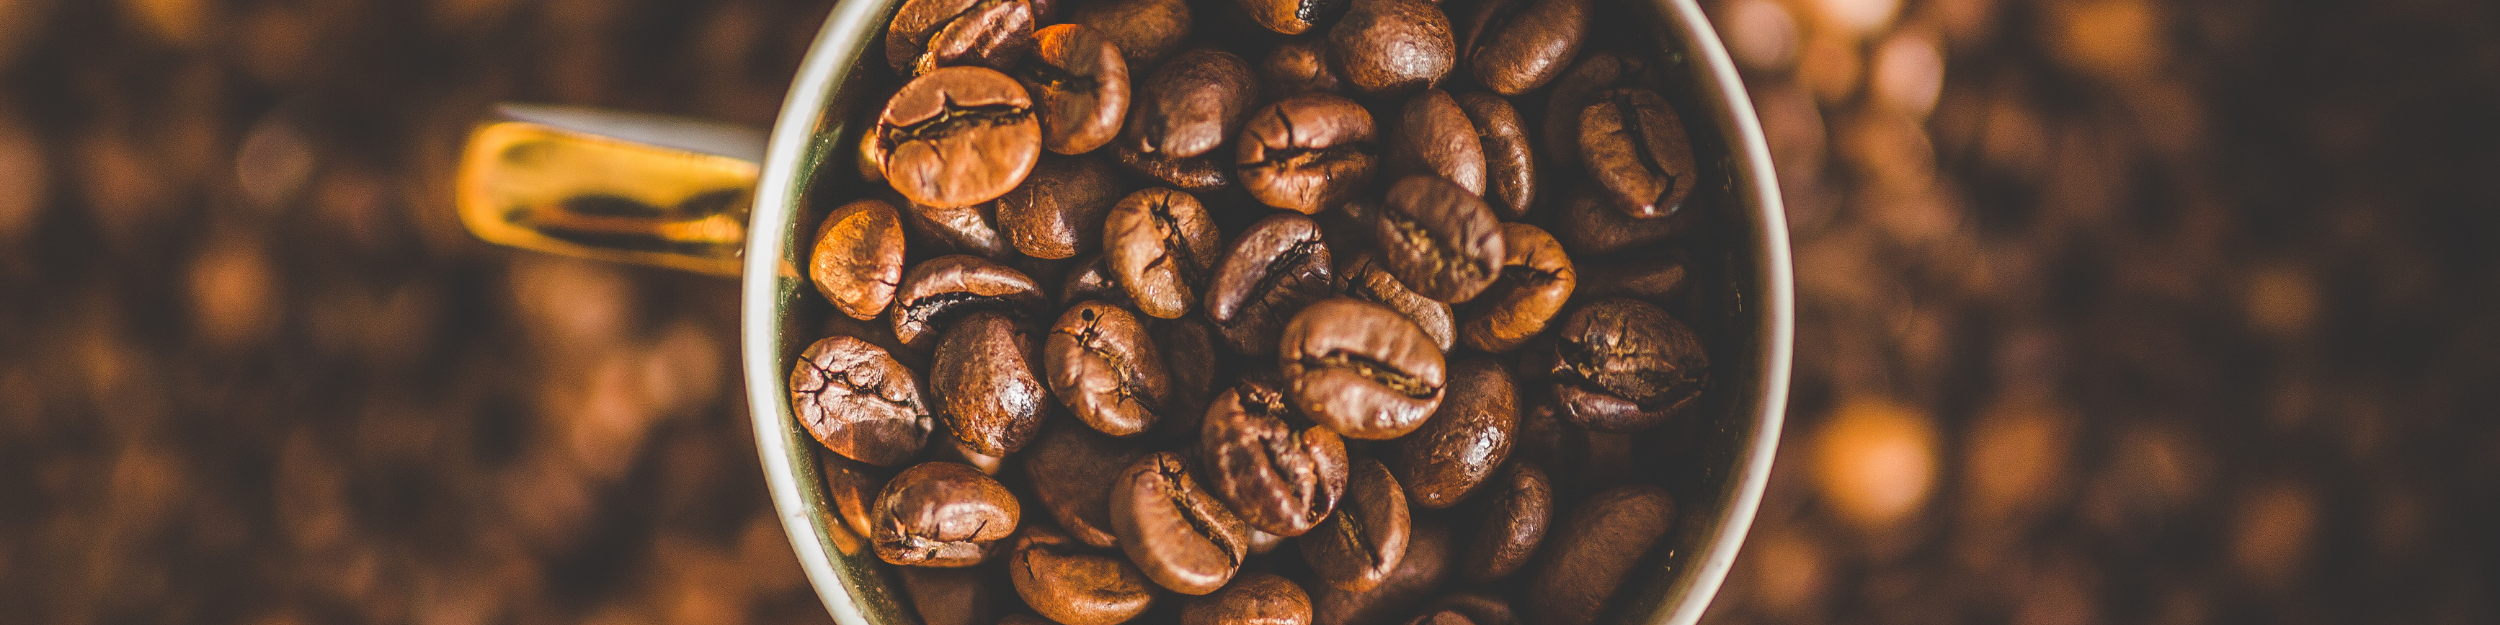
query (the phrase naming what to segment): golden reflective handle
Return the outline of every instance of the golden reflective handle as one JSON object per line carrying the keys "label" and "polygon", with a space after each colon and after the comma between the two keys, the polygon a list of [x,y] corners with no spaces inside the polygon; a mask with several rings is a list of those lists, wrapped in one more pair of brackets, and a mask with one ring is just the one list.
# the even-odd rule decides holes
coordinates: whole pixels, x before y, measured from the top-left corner
{"label": "golden reflective handle", "polygon": [[[470,231],[487,242],[590,259],[638,263],[733,277],[739,274],[749,211],[759,170],[760,133],[711,124],[657,117],[555,107],[508,105],[500,110],[510,120],[484,123],[471,134],[458,171],[456,198],[461,219]],[[744,158],[722,155],[749,151]]]}

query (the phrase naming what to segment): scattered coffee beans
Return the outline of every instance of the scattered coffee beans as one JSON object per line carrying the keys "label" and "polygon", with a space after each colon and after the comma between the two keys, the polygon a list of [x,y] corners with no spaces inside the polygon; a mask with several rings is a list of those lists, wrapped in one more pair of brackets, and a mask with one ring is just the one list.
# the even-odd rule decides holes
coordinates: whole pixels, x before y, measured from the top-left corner
{"label": "scattered coffee beans", "polygon": [[893,190],[844,200],[815,231],[805,270],[832,308],[826,337],[802,350],[789,379],[792,409],[815,440],[837,532],[903,569],[902,588],[932,625],[1096,625],[1174,621],[1193,625],[1585,625],[1618,604],[1631,579],[1657,567],[1677,510],[1660,462],[1713,391],[1710,312],[1724,309],[1716,267],[1688,249],[1728,184],[1668,81],[1683,57],[1650,55],[1587,0],[905,0],[894,15],[882,52],[901,82],[855,144],[864,176]]}

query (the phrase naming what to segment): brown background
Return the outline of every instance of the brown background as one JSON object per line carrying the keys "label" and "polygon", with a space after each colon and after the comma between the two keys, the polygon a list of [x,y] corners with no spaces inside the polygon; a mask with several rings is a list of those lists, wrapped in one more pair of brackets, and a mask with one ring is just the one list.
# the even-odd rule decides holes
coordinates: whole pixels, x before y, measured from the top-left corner
{"label": "brown background", "polygon": [[[1793,415],[1761,520],[1710,621],[1931,623],[2493,622],[2500,472],[2500,6],[2469,0],[2265,3],[2246,0],[1706,0],[1743,64],[1777,152],[1797,244],[1801,313]],[[733,285],[716,279],[498,250],[471,240],[450,216],[448,162],[465,127],[498,99],[587,104],[767,124],[825,0],[0,0],[0,623],[688,623],[825,621],[767,510],[732,362]]]}

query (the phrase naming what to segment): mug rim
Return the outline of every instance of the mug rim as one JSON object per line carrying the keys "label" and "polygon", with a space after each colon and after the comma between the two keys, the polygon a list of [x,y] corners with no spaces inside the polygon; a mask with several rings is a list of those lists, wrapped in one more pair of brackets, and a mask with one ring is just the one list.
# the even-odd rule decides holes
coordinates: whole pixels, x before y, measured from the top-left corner
{"label": "mug rim", "polygon": [[[808,281],[785,256],[797,229],[793,212],[803,205],[811,177],[826,164],[821,137],[841,136],[848,121],[824,114],[845,77],[865,52],[889,6],[903,0],[836,0],[801,62],[769,133],[751,210],[740,281],[740,360],[759,457],[777,517],[809,582],[835,621],[844,625],[870,625],[860,594],[838,570],[821,529],[822,498],[802,491],[800,477],[819,472],[813,462],[797,462],[810,439],[793,424],[781,365],[787,300]],[[1688,625],[1698,622],[1727,576],[1756,516],[1781,436],[1793,361],[1795,280],[1785,214],[1769,150],[1750,98],[1722,42],[1695,0],[1634,0],[1653,4],[1672,36],[1684,40],[1696,66],[1697,95],[1730,152],[1732,184],[1750,240],[1740,242],[1754,269],[1749,288],[1760,299],[1761,321],[1754,329],[1756,384],[1735,407],[1752,406],[1732,483],[1734,498],[1711,521],[1715,531],[1697,556],[1699,568],[1677,602],[1657,607],[1643,622]]]}

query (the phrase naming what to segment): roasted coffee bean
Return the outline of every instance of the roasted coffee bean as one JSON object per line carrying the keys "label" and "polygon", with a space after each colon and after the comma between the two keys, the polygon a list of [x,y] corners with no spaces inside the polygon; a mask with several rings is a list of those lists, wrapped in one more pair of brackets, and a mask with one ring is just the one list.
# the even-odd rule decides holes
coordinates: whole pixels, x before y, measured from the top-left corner
{"label": "roasted coffee bean", "polygon": [[1585,55],[1553,84],[1544,114],[1542,140],[1546,150],[1543,162],[1559,173],[1577,172],[1582,165],[1579,145],[1581,116],[1587,106],[1596,102],[1598,94],[1613,88],[1654,85],[1657,81],[1650,63],[1636,56],[1600,51]]}
{"label": "roasted coffee bean", "polygon": [[1272,385],[1246,381],[1216,398],[1205,418],[1199,452],[1214,493],[1253,528],[1282,537],[1301,536],[1334,511],[1346,485],[1350,461],[1339,435],[1322,426],[1296,427],[1285,418],[1293,412],[1282,390]]}
{"label": "roasted coffee bean", "polygon": [[1340,205],[1370,184],[1378,164],[1374,119],[1364,107],[1354,101],[1330,93],[1312,92],[1289,97],[1258,110],[1244,127],[1236,148],[1236,168],[1243,187],[1257,200],[1270,206],[1312,214]]}
{"label": "roasted coffee bean", "polygon": [[1032,101],[1022,86],[1003,73],[982,67],[961,66],[936,69],[910,81],[889,101],[872,133],[877,137],[868,147],[889,185],[915,203],[942,208],[963,207],[989,201],[1018,185],[1034,166],[1041,148],[1040,127],[1032,112]]}
{"label": "roasted coffee bean", "polygon": [[1244,355],[1265,355],[1273,352],[1285,326],[1302,308],[1330,296],[1333,262],[1316,223],[1301,214],[1284,213],[1259,221],[1237,238],[1233,248],[1217,268],[1207,294],[1206,317],[1218,327],[1233,350]]}
{"label": "roasted coffee bean", "polygon": [[924,625],[981,625],[1014,624],[1012,614],[1003,622],[999,615],[1016,601],[1009,583],[991,569],[902,567],[900,576],[901,586]]}
{"label": "roasted coffee bean", "polygon": [[1407,499],[1399,483],[1381,462],[1367,458],[1354,459],[1347,479],[1346,494],[1339,511],[1298,541],[1303,558],[1320,580],[1340,590],[1361,592],[1377,587],[1395,571],[1407,553],[1411,527]]}
{"label": "roasted coffee bean", "polygon": [[1327,42],[1324,37],[1313,36],[1288,39],[1280,43],[1263,59],[1260,68],[1265,93],[1273,97],[1282,98],[1314,91],[1336,93],[1344,90],[1344,84],[1327,58]]}
{"label": "roasted coffee bean", "polygon": [[1222,251],[1221,238],[1203,204],[1193,196],[1172,189],[1152,188],[1134,192],[1116,204],[1106,221],[1104,244],[1115,275],[1142,312],[1158,318],[1176,318],[1189,311],[1204,289],[1208,271],[1216,264]]}
{"label": "roasted coffee bean", "polygon": [[1098,158],[1045,155],[1025,182],[995,201],[998,224],[1018,252],[1039,259],[1062,259],[1098,250],[1101,246],[1102,224],[1111,207],[1123,196],[1117,172]]}
{"label": "roasted coffee bean", "polygon": [[1192,193],[1211,193],[1223,191],[1233,184],[1234,175],[1230,163],[1233,159],[1230,154],[1210,153],[1194,157],[1178,158],[1159,153],[1142,152],[1125,143],[1114,142],[1112,152],[1121,164],[1133,171]]}
{"label": "roasted coffee bean", "polygon": [[1134,441],[1113,438],[1082,424],[1061,421],[1047,427],[1045,432],[1019,455],[1023,469],[1037,499],[1057,523],[1079,541],[1098,547],[1117,546],[1109,515],[1109,496],[1115,477],[1148,452]]}
{"label": "roasted coffee bean", "polygon": [[1679,253],[1669,252],[1658,255],[1635,252],[1633,257],[1608,259],[1590,264],[1582,275],[1575,293],[1579,297],[1594,299],[1613,297],[1629,297],[1647,300],[1655,303],[1680,297],[1690,284],[1689,269]]}
{"label": "roasted coffee bean", "polygon": [[1310,586],[1314,607],[1313,625],[1395,625],[1414,614],[1451,575],[1454,560],[1449,529],[1438,523],[1426,521],[1414,525],[1405,558],[1386,580],[1367,591],[1349,591],[1326,585]]}
{"label": "roasted coffee bean", "polygon": [[817,455],[819,470],[826,487],[826,496],[838,521],[836,525],[851,535],[840,540],[852,541],[841,549],[846,553],[856,553],[856,547],[864,543],[874,532],[873,510],[876,500],[887,480],[888,472],[837,454],[821,454]]}
{"label": "roasted coffee bean", "polygon": [[941,208],[903,201],[907,209],[902,212],[909,241],[919,242],[924,250],[910,255],[917,256],[926,253],[951,254],[967,254],[1000,261],[1014,260],[1014,252],[997,220],[995,202],[985,202],[965,207]]}
{"label": "roasted coffee bean", "polygon": [[1309,596],[1298,584],[1277,575],[1261,572],[1244,572],[1218,592],[1199,598],[1188,599],[1182,607],[1180,625],[1310,625],[1312,608]]}
{"label": "roasted coffee bean", "polygon": [[1016,74],[1037,104],[1036,109],[1045,148],[1060,155],[1084,154],[1110,142],[1121,129],[1131,101],[1128,66],[1118,47],[1100,31],[1080,24],[1059,24],[1040,29],[1034,34],[1035,52],[1017,67]]}
{"label": "roasted coffee bean", "polygon": [[1516,462],[1490,486],[1488,512],[1465,546],[1461,568],[1468,583],[1482,585],[1510,576],[1528,562],[1548,531],[1554,502],[1552,487],[1545,473],[1532,462]]}
{"label": "roasted coffee bean", "polygon": [[1527,593],[1528,613],[1540,625],[1589,625],[1612,600],[1634,567],[1672,529],[1676,510],[1668,491],[1651,484],[1629,484],[1598,493],[1574,508],[1547,540],[1547,552],[1531,575]]}
{"label": "roasted coffee bean", "polygon": [[1507,254],[1499,224],[1484,202],[1471,192],[1447,180],[1430,176],[1409,176],[1392,186],[1376,221],[1375,235],[1382,247],[1382,259],[1389,270],[1416,293],[1445,303],[1461,303],[1473,298],[1495,279]]}
{"label": "roasted coffee bean", "polygon": [[1406,100],[1388,150],[1386,170],[1392,178],[1421,174],[1441,177],[1480,197],[1485,189],[1486,161],[1478,134],[1467,114],[1450,94],[1438,89],[1427,89]]}
{"label": "roasted coffee bean", "polygon": [[1035,437],[1053,400],[1042,380],[1043,366],[1039,340],[1013,318],[985,310],[966,317],[944,331],[936,351],[930,382],[939,393],[944,416],[955,437],[973,451],[987,456],[1005,456],[1023,447]]}
{"label": "roasted coffee bean", "polygon": [[891,68],[908,76],[924,75],[944,66],[973,65],[1002,70],[1011,67],[1032,48],[1038,21],[1029,0],[906,0],[896,13],[887,32],[885,51]]}
{"label": "roasted coffee bean", "polygon": [[1024,315],[1042,310],[1046,301],[1038,285],[1020,271],[975,256],[951,255],[924,261],[906,275],[898,292],[890,320],[895,337],[906,345],[925,349],[927,339],[956,318],[974,311],[1001,311]]}
{"label": "roasted coffee bean", "polygon": [[905,245],[899,213],[890,203],[874,199],[862,199],[838,208],[830,214],[820,228],[810,255],[809,274],[817,289],[843,313],[855,319],[870,320],[880,315],[890,303],[901,280]]}
{"label": "roasted coffee bean", "polygon": [[1083,302],[1065,311],[1051,330],[1045,346],[1050,382],[1055,396],[1085,424],[1112,436],[1129,436],[1147,431],[1167,407],[1170,379],[1161,351],[1150,339],[1145,325],[1125,309],[1100,302]]}
{"label": "roasted coffee bean", "polygon": [[1208,48],[1194,48],[1170,59],[1140,85],[1134,110],[1129,114],[1120,140],[1123,146],[1138,152],[1172,158],[1187,158],[1208,154],[1236,135],[1260,100],[1256,78],[1246,61],[1229,52]]}
{"label": "roasted coffee bean", "polygon": [[1695,159],[1680,116],[1664,98],[1653,90],[1635,88],[1606,90],[1582,110],[1579,132],[1580,156],[1590,175],[1608,191],[1619,209],[1636,218],[1653,219],[1675,214],[1691,194],[1698,178]]}
{"label": "roasted coffee bean", "polygon": [[1590,23],[1591,5],[1590,0],[1481,0],[1453,20],[1458,24],[1461,61],[1483,85],[1503,95],[1516,96],[1544,85],[1560,75],[1580,50]]}
{"label": "roasted coffee bean", "polygon": [[1398,311],[1430,337],[1437,348],[1447,353],[1454,344],[1456,331],[1453,310],[1449,305],[1417,294],[1397,279],[1380,260],[1377,253],[1367,251],[1338,272],[1335,287],[1336,294],[1384,305]]}
{"label": "roasted coffee bean", "polygon": [[1464,616],[1474,625],[1519,625],[1519,621],[1509,604],[1502,600],[1488,595],[1470,592],[1442,597],[1432,603],[1431,611],[1452,611]]}
{"label": "roasted coffee bean", "polygon": [[1140,75],[1154,68],[1176,51],[1192,29],[1193,21],[1191,8],[1182,0],[1089,0],[1078,4],[1069,21],[1087,26],[1101,32],[1121,50],[1132,76]]}
{"label": "roasted coffee bean", "polygon": [[989,555],[994,544],[1016,532],[1021,508],[1013,494],[995,480],[968,465],[934,461],[911,467],[890,480],[878,497],[875,506],[873,540],[879,558],[891,564],[937,567],[962,567],[977,564]]}
{"label": "roasted coffee bean", "polygon": [[1605,299],[1583,307],[1568,318],[1557,341],[1552,390],[1564,419],[1589,429],[1608,432],[1634,432],[1657,426],[1695,404],[1709,382],[1709,359],[1696,333],[1655,306],[1635,299]]}
{"label": "roasted coffee bean", "polygon": [[1482,197],[1500,218],[1513,220],[1524,218],[1534,204],[1537,173],[1532,143],[1528,138],[1518,113],[1508,100],[1488,93],[1472,92],[1456,95],[1456,101],[1467,117],[1475,133],[1485,160],[1485,187]]}
{"label": "roasted coffee bean", "polygon": [[1425,613],[1408,622],[1408,625],[1475,625],[1473,621],[1463,613],[1453,610],[1432,610]]}
{"label": "roasted coffee bean", "polygon": [[1456,53],[1451,24],[1439,6],[1425,0],[1351,0],[1346,13],[1329,31],[1330,57],[1346,81],[1365,96],[1379,98],[1400,96],[1437,85],[1454,65]]}
{"label": "roasted coffee bean", "polygon": [[1155,429],[1156,440],[1186,444],[1198,440],[1204,415],[1216,394],[1222,391],[1218,386],[1219,380],[1227,379],[1226,364],[1230,359],[1219,358],[1221,338],[1219,332],[1200,316],[1189,316],[1178,319],[1153,320],[1151,331],[1157,343],[1164,351],[1166,365],[1172,375],[1171,406]]}
{"label": "roasted coffee bean", "polygon": [[941,427],[939,431],[940,438],[937,444],[931,446],[932,453],[926,457],[931,460],[958,463],[972,466],[983,473],[995,477],[1005,468],[1005,459],[1003,455],[985,454],[975,450],[955,435],[955,431],[950,427]]}
{"label": "roasted coffee bean", "polygon": [[1440,403],[1444,390],[1444,363],[1442,354],[1422,331],[1392,308],[1348,298],[1336,298],[1313,304],[1289,322],[1280,344],[1280,370],[1298,410],[1350,439],[1393,439],[1417,428]]}
{"label": "roasted coffee bean", "polygon": [[1429,509],[1446,508],[1464,499],[1497,470],[1510,455],[1519,412],[1515,386],[1509,373],[1496,361],[1480,356],[1452,362],[1449,375],[1449,391],[1434,415],[1410,435],[1398,439],[1391,462],[1413,505]]}
{"label": "roasted coffee bean", "polygon": [[1239,0],[1240,6],[1260,25],[1274,32],[1289,35],[1301,34],[1336,17],[1337,13],[1345,9],[1345,0]]}
{"label": "roasted coffee bean", "polygon": [[[1704,212],[1697,206],[1689,206],[1673,215],[1657,219],[1642,219],[1633,217],[1616,208],[1615,203],[1601,191],[1568,186],[1562,189],[1562,196],[1557,206],[1559,222],[1553,234],[1575,255],[1591,256],[1613,254],[1672,239],[1691,231],[1700,222]],[[1699,204],[1698,199],[1687,203]]]}
{"label": "roasted coffee bean", "polygon": [[1027,528],[1018,539],[1007,563],[1011,583],[1028,607],[1062,625],[1118,625],[1143,613],[1150,607],[1156,594],[1154,586],[1138,568],[1117,551],[1089,547],[1056,531],[1037,526]]}
{"label": "roasted coffee bean", "polygon": [[1066,274],[1060,292],[1058,304],[1064,308],[1078,302],[1097,300],[1118,305],[1133,306],[1112,272],[1106,256],[1098,253],[1084,257],[1077,261]]}
{"label": "roasted coffee bean", "polygon": [[790,379],[793,409],[809,433],[829,449],[856,460],[880,466],[897,466],[920,452],[936,422],[913,374],[883,349],[850,336],[832,336],[816,342],[802,353]]}
{"label": "roasted coffee bean", "polygon": [[1241,520],[1197,484],[1179,454],[1160,452],[1141,458],[1124,470],[1114,482],[1110,503],[1111,520],[1121,548],[1155,583],[1181,594],[1202,595],[1216,591],[1234,576],[1247,554],[1247,529]]}
{"label": "roasted coffee bean", "polygon": [[1508,352],[1544,330],[1574,292],[1578,281],[1576,269],[1560,243],[1541,229],[1522,223],[1504,223],[1505,259],[1499,278],[1475,299],[1462,307],[1460,333],[1462,342],[1476,349],[1495,353]]}

